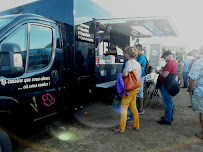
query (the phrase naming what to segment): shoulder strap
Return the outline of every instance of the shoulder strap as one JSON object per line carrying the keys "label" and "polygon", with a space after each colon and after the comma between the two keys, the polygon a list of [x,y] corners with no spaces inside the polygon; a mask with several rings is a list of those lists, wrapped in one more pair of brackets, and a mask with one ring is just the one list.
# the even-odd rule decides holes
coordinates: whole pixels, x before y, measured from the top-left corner
{"label": "shoulder strap", "polygon": [[145,58],[148,64],[148,60],[145,55],[142,54]]}
{"label": "shoulder strap", "polygon": [[140,56],[144,55],[143,54],[139,54],[137,58],[137,61],[140,57]]}

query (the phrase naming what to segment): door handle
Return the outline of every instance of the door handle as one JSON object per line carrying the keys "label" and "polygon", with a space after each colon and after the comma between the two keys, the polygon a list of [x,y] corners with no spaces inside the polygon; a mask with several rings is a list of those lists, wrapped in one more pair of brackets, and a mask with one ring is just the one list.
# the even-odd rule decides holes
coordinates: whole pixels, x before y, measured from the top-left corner
{"label": "door handle", "polygon": [[59,80],[59,75],[57,70],[52,70],[51,75],[51,79],[53,83],[54,81],[55,85]]}

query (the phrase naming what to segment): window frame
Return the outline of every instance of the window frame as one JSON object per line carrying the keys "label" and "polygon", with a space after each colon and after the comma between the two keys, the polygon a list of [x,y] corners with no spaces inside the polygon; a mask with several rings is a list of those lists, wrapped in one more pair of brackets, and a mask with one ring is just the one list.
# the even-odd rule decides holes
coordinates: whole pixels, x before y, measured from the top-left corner
{"label": "window frame", "polygon": [[[51,63],[53,62],[55,54],[54,48],[54,44],[55,32],[53,27],[49,25],[38,23],[27,23],[28,27],[26,28],[28,29],[27,34],[27,55],[26,60],[25,73],[29,73],[43,70],[50,66]],[[28,71],[29,64],[29,60],[30,44],[30,33],[31,27],[32,25],[50,28],[52,32],[52,44],[51,55],[51,59],[49,63],[50,64],[48,64],[43,68],[35,70]]]}
{"label": "window frame", "polygon": [[[30,73],[34,72],[35,73],[39,71],[42,71],[49,67],[53,62],[55,57],[55,51],[56,41],[55,43],[56,37],[56,31],[54,31],[59,29],[57,28],[56,24],[48,22],[40,21],[40,24],[38,21],[34,20],[29,20],[31,21],[22,21],[21,24],[17,24],[16,26],[12,27],[6,32],[5,33],[0,39],[0,44],[4,42],[4,40],[5,40],[10,36],[17,30],[24,25],[28,26],[27,27],[27,36],[26,34],[27,39],[26,50],[27,48],[26,62],[25,69],[24,73]],[[28,67],[29,56],[28,56],[29,54],[28,53],[30,45],[30,40],[29,42],[30,36],[30,25],[36,25],[40,26],[49,27],[52,31],[52,45],[51,60],[49,64],[45,67],[44,68],[33,71],[27,71],[26,67]]]}

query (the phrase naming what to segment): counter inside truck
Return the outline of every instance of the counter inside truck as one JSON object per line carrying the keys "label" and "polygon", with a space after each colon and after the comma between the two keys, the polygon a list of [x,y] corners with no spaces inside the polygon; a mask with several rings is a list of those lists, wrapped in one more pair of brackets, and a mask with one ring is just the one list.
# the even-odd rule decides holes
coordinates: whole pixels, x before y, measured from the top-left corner
{"label": "counter inside truck", "polygon": [[98,22],[96,24],[96,46],[95,50],[96,66],[96,82],[97,86],[102,86],[102,82],[105,87],[104,83],[113,81],[112,85],[114,85],[117,77],[117,74],[122,72],[122,68],[125,58],[124,60],[123,53],[123,48],[129,44],[130,37],[127,35],[117,30],[112,28],[112,26],[108,25],[100,24],[102,23]]}

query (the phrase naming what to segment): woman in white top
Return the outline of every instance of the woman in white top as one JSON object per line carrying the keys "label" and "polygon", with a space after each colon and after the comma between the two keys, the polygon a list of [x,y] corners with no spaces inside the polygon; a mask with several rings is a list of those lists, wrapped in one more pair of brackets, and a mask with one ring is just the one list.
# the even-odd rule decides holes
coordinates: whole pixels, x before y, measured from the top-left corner
{"label": "woman in white top", "polygon": [[[122,97],[121,110],[121,119],[119,128],[114,128],[113,131],[118,132],[119,132],[123,133],[125,129],[126,125],[127,115],[127,111],[128,107],[129,107],[133,114],[134,119],[133,126],[129,126],[128,128],[138,130],[139,128],[139,118],[138,111],[136,107],[136,96],[139,91],[139,88],[136,89],[128,92],[129,94],[129,96],[125,96],[125,92]],[[129,47],[125,50],[124,55],[128,60],[125,65],[125,67],[122,74],[122,77],[124,77],[128,76],[129,72],[130,72],[134,69],[135,69],[137,73],[139,78],[141,79],[141,67],[139,63],[135,60],[135,58],[138,54],[138,52],[136,48],[132,47]]]}

